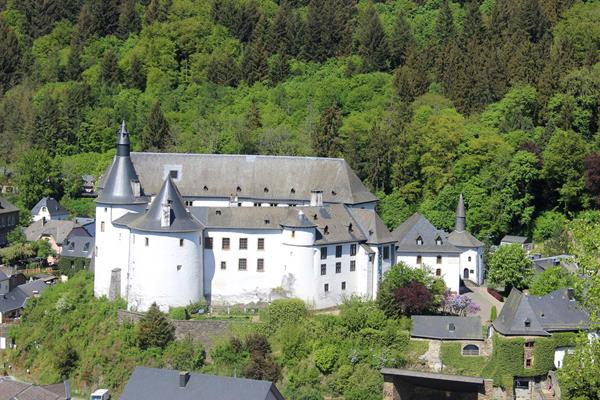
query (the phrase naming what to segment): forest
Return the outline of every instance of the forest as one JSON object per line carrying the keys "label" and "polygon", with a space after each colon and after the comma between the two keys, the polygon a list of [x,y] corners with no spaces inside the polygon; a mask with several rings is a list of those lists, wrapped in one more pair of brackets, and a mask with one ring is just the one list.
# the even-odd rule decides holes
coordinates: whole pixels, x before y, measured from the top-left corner
{"label": "forest", "polygon": [[380,213],[391,229],[417,209],[439,227],[450,229],[459,192],[465,196],[469,229],[485,242],[494,243],[506,233],[530,235],[545,230],[535,228],[539,221],[571,219],[580,211],[600,206],[600,138],[598,134],[600,98],[600,3],[595,1],[555,0],[411,1],[319,0],[0,0],[0,164],[3,182],[19,188],[18,204],[28,209],[43,195],[55,195],[76,215],[93,212],[93,202],[77,199],[83,174],[100,175],[114,154],[115,131],[125,119],[136,150],[344,157],[368,187],[380,197]]}

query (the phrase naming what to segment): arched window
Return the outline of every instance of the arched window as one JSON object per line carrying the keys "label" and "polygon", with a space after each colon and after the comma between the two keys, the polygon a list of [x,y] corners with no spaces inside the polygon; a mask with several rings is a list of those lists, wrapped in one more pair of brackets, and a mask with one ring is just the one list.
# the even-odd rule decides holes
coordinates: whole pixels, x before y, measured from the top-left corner
{"label": "arched window", "polygon": [[419,265],[423,264],[422,263],[422,255],[421,257],[420,255],[416,257],[416,263]]}
{"label": "arched window", "polygon": [[442,239],[438,236],[436,239],[436,245],[441,246],[443,244]]}
{"label": "arched window", "polygon": [[472,260],[471,256],[468,256],[468,262],[471,262]]}
{"label": "arched window", "polygon": [[436,263],[438,264],[442,264],[442,256],[440,255],[439,254],[436,258]]}
{"label": "arched window", "polygon": [[462,350],[463,356],[479,356],[480,352],[480,350],[478,346],[473,344],[468,344],[463,347],[463,352]]}
{"label": "arched window", "polygon": [[423,245],[423,240],[421,236],[419,236],[416,240],[416,244],[420,246]]}

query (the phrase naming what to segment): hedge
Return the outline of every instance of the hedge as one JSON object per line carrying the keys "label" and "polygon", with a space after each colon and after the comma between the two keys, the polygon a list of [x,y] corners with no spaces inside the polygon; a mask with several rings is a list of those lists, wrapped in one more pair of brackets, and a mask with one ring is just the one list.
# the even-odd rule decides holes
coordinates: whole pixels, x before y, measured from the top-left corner
{"label": "hedge", "polygon": [[463,375],[477,376],[481,376],[483,370],[486,366],[488,362],[488,358],[483,356],[462,356],[462,349],[463,345],[460,343],[451,343],[445,342],[441,344],[441,350],[440,354],[445,373],[446,372]]}

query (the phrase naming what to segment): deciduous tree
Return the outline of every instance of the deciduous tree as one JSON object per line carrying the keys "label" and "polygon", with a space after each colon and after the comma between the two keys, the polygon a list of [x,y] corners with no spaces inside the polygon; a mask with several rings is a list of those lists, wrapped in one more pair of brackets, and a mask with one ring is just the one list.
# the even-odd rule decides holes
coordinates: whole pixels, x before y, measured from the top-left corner
{"label": "deciduous tree", "polygon": [[533,274],[533,270],[532,261],[528,258],[524,249],[519,244],[501,245],[495,252],[491,254],[487,262],[488,274],[487,276],[491,284],[496,285],[503,286],[507,294],[513,287],[519,289],[527,288],[531,281]]}

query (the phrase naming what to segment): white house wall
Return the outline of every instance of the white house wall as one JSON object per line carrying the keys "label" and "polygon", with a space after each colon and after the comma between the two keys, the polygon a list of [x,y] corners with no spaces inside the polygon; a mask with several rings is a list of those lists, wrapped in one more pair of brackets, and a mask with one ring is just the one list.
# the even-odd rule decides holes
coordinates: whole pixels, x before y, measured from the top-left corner
{"label": "white house wall", "polygon": [[468,268],[469,272],[468,279],[474,283],[479,285],[483,284],[484,271],[483,248],[476,249],[470,248],[461,248],[463,251],[460,256],[460,268],[459,272],[461,277],[464,279],[465,277],[464,270]]}
{"label": "white house wall", "polygon": [[[445,253],[435,254],[437,253],[428,253],[402,252],[398,251],[396,260],[398,263],[402,262],[413,268],[425,267],[429,270],[431,274],[435,276],[437,269],[441,269],[441,273],[440,277],[444,280],[446,286],[450,291],[458,293],[460,288],[460,274],[459,270],[460,266],[460,261],[459,254]],[[437,257],[438,255],[442,257],[441,263],[437,264]],[[417,256],[422,256],[421,264],[417,263]]]}

